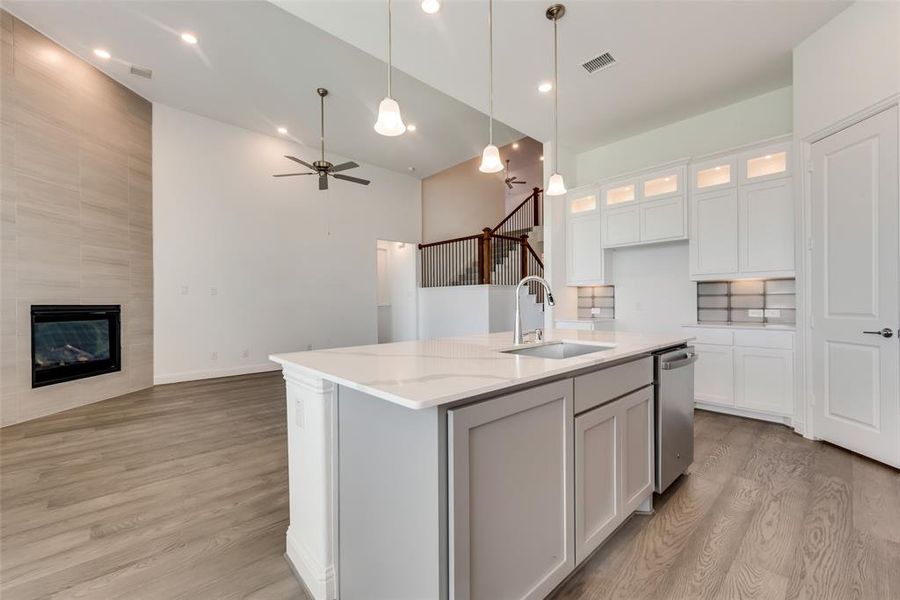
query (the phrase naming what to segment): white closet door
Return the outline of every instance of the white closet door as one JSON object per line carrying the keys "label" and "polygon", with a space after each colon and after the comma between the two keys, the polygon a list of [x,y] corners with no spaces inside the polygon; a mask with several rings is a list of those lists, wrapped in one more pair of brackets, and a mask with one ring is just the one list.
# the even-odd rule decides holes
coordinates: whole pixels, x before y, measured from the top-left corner
{"label": "white closet door", "polygon": [[[900,323],[900,298],[898,294],[900,251],[898,196],[898,110],[895,106],[812,145],[811,208],[813,244],[811,267],[812,328],[811,332],[814,405],[814,435],[880,461],[900,467],[900,342],[896,336]],[[867,332],[884,330],[885,336]]]}

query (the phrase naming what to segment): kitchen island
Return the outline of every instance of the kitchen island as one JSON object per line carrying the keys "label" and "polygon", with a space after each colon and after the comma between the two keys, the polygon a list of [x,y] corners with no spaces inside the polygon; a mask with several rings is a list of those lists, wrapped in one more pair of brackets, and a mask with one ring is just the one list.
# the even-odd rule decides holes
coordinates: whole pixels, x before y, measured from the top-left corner
{"label": "kitchen island", "polygon": [[688,337],[593,331],[555,330],[539,343],[514,348],[511,333],[504,333],[273,355],[270,359],[282,365],[287,386],[290,516],[286,556],[316,599],[391,598],[544,598],[636,510],[650,510],[653,488],[653,352],[682,345]]}

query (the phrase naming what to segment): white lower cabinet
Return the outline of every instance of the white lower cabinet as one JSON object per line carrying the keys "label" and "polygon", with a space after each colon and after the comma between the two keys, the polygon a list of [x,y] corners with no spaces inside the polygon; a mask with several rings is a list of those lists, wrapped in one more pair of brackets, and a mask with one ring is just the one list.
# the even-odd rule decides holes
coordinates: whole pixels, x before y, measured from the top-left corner
{"label": "white lower cabinet", "polygon": [[794,414],[794,373],[793,364],[794,332],[787,330],[694,327],[688,326],[684,330],[696,339],[693,345],[698,355],[698,360],[695,365],[695,400],[713,411],[718,405],[751,416],[770,417],[780,422]]}
{"label": "white lower cabinet", "polygon": [[735,398],[735,406],[755,410],[788,415],[793,413],[793,350],[766,348],[739,348],[734,348]]}
{"label": "white lower cabinet", "polygon": [[454,599],[542,599],[574,569],[573,510],[574,503],[573,380],[567,379],[498,398],[448,411],[449,531],[449,571],[450,597]]}
{"label": "white lower cabinet", "polygon": [[734,405],[734,385],[733,348],[708,344],[693,344],[699,360],[695,363],[695,399],[704,402],[729,406]]}
{"label": "white lower cabinet", "polygon": [[575,551],[576,563],[581,563],[653,492],[653,385],[579,415],[575,420]]}

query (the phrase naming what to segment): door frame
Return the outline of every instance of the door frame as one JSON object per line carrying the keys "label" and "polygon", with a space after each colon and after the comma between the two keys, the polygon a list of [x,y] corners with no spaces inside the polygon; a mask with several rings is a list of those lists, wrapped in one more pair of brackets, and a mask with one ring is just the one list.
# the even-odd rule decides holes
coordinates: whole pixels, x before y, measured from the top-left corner
{"label": "door frame", "polygon": [[[799,281],[796,289],[799,295],[797,323],[801,329],[794,352],[794,363],[799,373],[795,374],[795,401],[801,404],[795,408],[792,426],[796,432],[811,440],[819,439],[815,434],[812,375],[812,333],[809,325],[812,308],[811,270],[812,248],[809,242],[812,238],[811,158],[813,144],[891,108],[900,105],[900,94],[894,94],[882,100],[795,141],[798,162],[796,172],[802,175],[795,178],[795,196],[798,200],[795,207],[796,224],[795,229],[795,256],[797,267],[796,276]],[[896,226],[900,229],[900,218]]]}

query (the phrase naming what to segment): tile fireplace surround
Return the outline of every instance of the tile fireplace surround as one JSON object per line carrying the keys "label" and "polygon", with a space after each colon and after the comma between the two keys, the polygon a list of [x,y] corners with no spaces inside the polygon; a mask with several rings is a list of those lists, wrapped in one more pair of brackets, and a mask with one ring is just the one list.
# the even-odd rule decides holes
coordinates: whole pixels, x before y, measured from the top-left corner
{"label": "tile fireplace surround", "polygon": [[[0,38],[2,109],[0,116],[0,154],[3,181],[0,211],[2,254],[0,322],[0,425],[12,424],[151,386],[153,365],[151,130],[151,104],[4,11],[0,11]],[[34,388],[31,379],[31,305],[73,305],[121,305],[121,371]]]}

